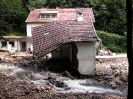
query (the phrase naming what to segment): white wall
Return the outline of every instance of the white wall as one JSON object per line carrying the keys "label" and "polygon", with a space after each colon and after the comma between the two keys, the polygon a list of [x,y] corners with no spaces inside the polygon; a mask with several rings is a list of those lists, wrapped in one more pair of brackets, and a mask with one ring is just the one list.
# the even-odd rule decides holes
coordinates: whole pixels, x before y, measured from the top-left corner
{"label": "white wall", "polygon": [[[41,23],[36,24],[38,23],[34,24],[36,23],[33,24],[32,22],[32,24],[30,23],[27,23],[26,28],[27,32],[27,36],[30,37],[32,37],[32,28],[37,26],[44,25]],[[33,52],[33,42],[32,38],[27,38],[27,44],[26,42],[27,46],[26,45],[27,51],[29,47]]]}
{"label": "white wall", "polygon": [[76,43],[78,49],[78,53],[77,57],[79,62],[79,66],[78,69],[81,74],[90,75],[95,75],[95,67],[96,69],[95,62],[95,42],[83,42],[81,43]]}
{"label": "white wall", "polygon": [[41,23],[35,24],[26,23],[28,24],[26,26],[27,36],[30,37],[32,36],[32,32],[30,31],[33,29],[30,29],[36,26],[43,25]]}
{"label": "white wall", "polygon": [[26,45],[27,51],[29,47],[31,50],[32,52],[33,50],[33,42],[32,38],[27,38],[26,42],[27,40],[27,47]]}
{"label": "white wall", "polygon": [[21,49],[21,44],[22,40],[24,42],[26,42],[26,39],[24,38],[14,38],[10,39],[7,39],[10,41],[5,41],[3,42],[7,42],[7,47],[2,47],[2,42],[1,44],[2,40],[0,42],[0,50],[8,50],[8,46],[9,42],[14,42],[14,46],[11,46],[11,50],[16,50],[20,51]]}

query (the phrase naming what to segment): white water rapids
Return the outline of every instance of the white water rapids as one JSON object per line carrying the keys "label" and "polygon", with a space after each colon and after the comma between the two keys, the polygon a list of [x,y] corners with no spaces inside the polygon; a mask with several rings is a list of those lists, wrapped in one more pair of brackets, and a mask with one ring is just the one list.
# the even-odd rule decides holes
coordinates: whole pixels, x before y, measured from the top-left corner
{"label": "white water rapids", "polygon": [[[57,92],[62,93],[71,93],[69,92],[78,93],[87,93],[85,92],[91,93],[95,92],[96,93],[110,93],[115,94],[122,95],[126,96],[127,94],[127,88],[125,87],[121,89],[113,89],[107,86],[102,85],[98,84],[98,82],[96,80],[92,79],[83,79],[71,80],[70,78],[66,77],[64,77],[60,75],[57,73],[55,73],[48,71],[39,70],[35,68],[24,68],[23,66],[23,68],[19,66],[15,66],[10,64],[5,63],[1,63],[0,66],[0,72],[3,72],[7,74],[16,78],[16,80],[24,80],[31,83],[31,82],[35,84],[36,85],[43,87],[48,86],[47,84],[47,80],[43,80],[48,76],[48,74],[55,76],[58,81],[62,81],[69,87],[68,89],[62,88],[61,88],[54,86],[53,87]],[[34,79],[31,79],[32,76],[34,76]]]}

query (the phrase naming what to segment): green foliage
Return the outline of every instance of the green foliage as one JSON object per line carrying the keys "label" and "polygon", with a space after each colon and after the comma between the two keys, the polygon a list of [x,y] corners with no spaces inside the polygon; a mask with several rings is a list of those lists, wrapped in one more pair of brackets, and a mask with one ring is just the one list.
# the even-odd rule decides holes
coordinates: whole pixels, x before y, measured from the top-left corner
{"label": "green foliage", "polygon": [[5,36],[26,36],[26,33],[23,33],[19,31],[14,30],[16,31],[11,31],[7,32]]}
{"label": "green foliage", "polygon": [[127,26],[126,28],[127,21],[126,18],[126,0],[118,0],[120,1],[116,0],[106,0],[107,9],[110,14],[109,14],[108,18],[109,20],[108,21],[110,22],[107,23],[106,30],[107,31],[111,33],[116,33],[120,35],[124,35],[124,34],[126,31]]}
{"label": "green foliage", "polygon": [[119,46],[114,44],[110,44],[105,48],[112,51],[112,52],[121,53],[126,51],[122,50],[124,49]]}
{"label": "green foliage", "polygon": [[95,6],[94,7],[92,6],[94,10],[94,13],[96,21],[95,26],[97,30],[101,30],[106,31],[111,33],[115,33],[120,35],[124,35],[124,34],[126,31],[126,23],[127,25],[126,18],[126,1],[124,0],[103,0],[101,1],[99,0],[99,6],[98,4]]}
{"label": "green foliage", "polygon": [[97,34],[99,38],[101,38],[103,46],[104,46],[108,49],[114,52],[120,52],[118,53],[125,52],[126,52],[126,37],[124,36],[119,35],[115,34],[113,34],[101,31],[97,31]]}
{"label": "green foliage", "polygon": [[[67,8],[71,7],[72,9],[73,5],[76,7],[78,4],[77,5],[78,0],[77,3],[76,0],[46,0],[46,7],[51,8],[61,7],[62,8]],[[77,4],[73,4],[74,3],[75,3]]]}
{"label": "green foliage", "polygon": [[29,0],[29,4],[28,2],[27,7],[29,11],[33,10],[37,8],[44,8],[46,3],[46,0]]}
{"label": "green foliage", "polygon": [[1,0],[0,5],[0,34],[1,36],[3,35],[7,35],[5,34],[7,31],[11,31],[14,29],[12,28],[17,28],[22,29],[20,28],[23,23],[25,22],[26,14],[26,13],[23,8],[21,0]]}

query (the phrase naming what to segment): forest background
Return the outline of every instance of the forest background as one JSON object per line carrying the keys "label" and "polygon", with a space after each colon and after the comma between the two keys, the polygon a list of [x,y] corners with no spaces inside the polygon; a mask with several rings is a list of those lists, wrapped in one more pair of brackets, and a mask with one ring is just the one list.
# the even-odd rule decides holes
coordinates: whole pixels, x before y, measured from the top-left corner
{"label": "forest background", "polygon": [[0,38],[7,35],[9,36],[12,35],[18,35],[16,36],[22,35],[26,35],[26,25],[25,21],[27,17],[31,10],[33,10],[37,8],[54,8],[58,7],[63,8],[82,8],[80,7],[87,8],[92,8],[92,9],[94,13],[95,21],[96,21],[94,24],[98,35],[102,40],[102,48],[107,49],[108,49],[114,52],[121,53],[126,52],[126,44],[127,28],[126,9],[126,0],[77,0],[79,1],[75,0],[0,0]]}

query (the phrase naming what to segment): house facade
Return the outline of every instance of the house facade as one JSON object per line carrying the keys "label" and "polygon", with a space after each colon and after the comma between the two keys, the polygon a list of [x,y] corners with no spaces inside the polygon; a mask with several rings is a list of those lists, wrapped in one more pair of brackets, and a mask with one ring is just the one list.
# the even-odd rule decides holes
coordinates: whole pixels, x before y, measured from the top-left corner
{"label": "house facade", "polygon": [[0,40],[0,50],[3,51],[7,50],[8,51],[26,51],[27,50],[27,46],[28,42],[27,42],[29,38],[26,36],[4,36],[3,35],[4,39]]}
{"label": "house facade", "polygon": [[45,9],[36,9],[30,12],[30,13],[26,21],[27,27],[27,37],[29,37],[27,40],[29,45],[27,45],[27,48],[32,48],[33,45],[33,47],[35,55],[39,58],[42,57],[47,54],[50,53],[52,54],[52,58],[59,58],[68,57],[73,63],[74,59],[73,57],[76,57],[78,61],[78,68],[77,66],[78,71],[82,74],[89,75],[95,75],[95,51],[96,43],[98,40],[98,38],[93,24],[95,21],[92,9],[90,8],[63,8],[49,9],[43,8]]}

